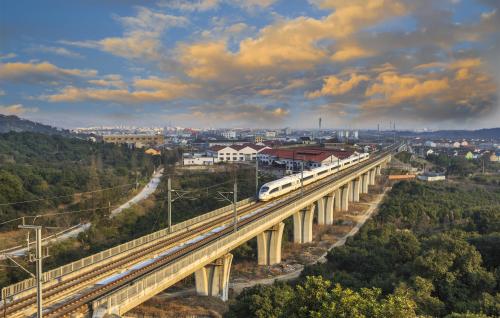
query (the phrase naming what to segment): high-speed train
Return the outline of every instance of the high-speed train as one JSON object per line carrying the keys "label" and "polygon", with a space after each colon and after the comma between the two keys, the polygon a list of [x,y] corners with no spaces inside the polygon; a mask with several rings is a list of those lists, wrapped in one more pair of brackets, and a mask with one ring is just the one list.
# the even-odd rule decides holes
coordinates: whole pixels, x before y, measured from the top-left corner
{"label": "high-speed train", "polygon": [[369,153],[363,153],[358,156],[342,160],[338,160],[337,162],[309,170],[304,170],[302,174],[298,173],[287,176],[277,180],[266,183],[260,188],[259,195],[259,201],[267,201],[273,198],[283,195],[301,187],[301,175],[303,175],[303,184],[304,186],[331,175],[369,158]]}

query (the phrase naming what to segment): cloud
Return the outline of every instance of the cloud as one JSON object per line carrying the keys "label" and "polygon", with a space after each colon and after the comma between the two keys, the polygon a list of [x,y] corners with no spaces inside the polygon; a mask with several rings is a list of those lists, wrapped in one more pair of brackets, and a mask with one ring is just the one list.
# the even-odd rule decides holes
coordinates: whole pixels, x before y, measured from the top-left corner
{"label": "cloud", "polygon": [[167,0],[159,3],[159,5],[163,7],[167,7],[183,11],[205,11],[210,10],[216,8],[219,4],[220,0],[176,0],[170,1],[172,0]]}
{"label": "cloud", "polygon": [[7,59],[11,59],[17,57],[17,54],[13,53],[7,53],[9,54],[1,55],[0,56],[0,61],[3,60]]}
{"label": "cloud", "polygon": [[250,123],[255,127],[259,125],[278,125],[284,121],[289,116],[290,112],[286,107],[280,106],[268,106],[252,104],[234,104],[232,105],[224,103],[225,104],[210,105],[191,107],[189,115],[197,119],[210,125],[217,123],[221,126],[227,125],[229,126],[236,127],[239,125]]}
{"label": "cloud", "polygon": [[[68,86],[55,93],[40,96],[39,99],[51,102],[76,102],[89,101],[112,102],[127,104],[135,104],[153,102],[159,102],[168,101],[187,96],[195,90],[198,86],[168,79],[162,79],[155,77],[150,77],[145,79],[135,79],[132,85],[135,90],[129,90],[125,88],[116,88],[108,89],[88,87],[86,88],[81,88],[73,86]],[[119,85],[107,85],[110,86],[123,87]]]}
{"label": "cloud", "polygon": [[14,105],[3,106],[5,105],[0,105],[0,114],[9,115],[21,115],[28,112],[37,112],[39,108],[27,108],[25,107],[21,104],[12,104]]}
{"label": "cloud", "polygon": [[381,104],[388,106],[394,105],[410,99],[415,100],[422,99],[447,90],[450,86],[447,78],[435,79],[427,79],[421,80],[413,75],[401,75],[394,72],[384,72],[378,76],[377,81],[368,88],[365,93],[366,96],[375,98],[366,103],[366,106],[377,106]]}
{"label": "cloud", "polygon": [[158,61],[161,57],[161,52],[163,47],[161,36],[165,30],[171,27],[179,27],[188,24],[188,20],[184,17],[170,15],[154,11],[144,7],[139,7],[137,15],[130,17],[114,17],[126,28],[122,37],[109,37],[96,41],[59,41],[64,44],[71,45],[87,48],[95,48],[111,54],[129,59],[145,59],[149,61]]}
{"label": "cloud", "polygon": [[80,54],[76,52],[67,49],[63,47],[58,47],[50,46],[40,45],[38,46],[32,47],[27,50],[31,52],[36,52],[49,53],[54,54],[60,56],[74,58],[80,58],[84,57]]}
{"label": "cloud", "polygon": [[64,79],[80,77],[92,77],[98,75],[96,70],[67,69],[58,67],[48,62],[33,63],[13,62],[11,63],[6,63],[0,64],[0,80],[4,81],[8,80],[11,81],[33,83],[50,82]]}
{"label": "cloud", "polygon": [[239,6],[247,10],[254,10],[257,8],[261,9],[270,7],[270,6],[274,4],[277,0],[233,0],[228,2],[230,3],[230,4]]}
{"label": "cloud", "polygon": [[117,74],[109,74],[111,75],[107,75],[102,78],[89,80],[88,83],[92,84],[96,86],[106,87],[125,88],[127,88],[127,84],[123,81],[121,76]]}
{"label": "cloud", "polygon": [[348,61],[354,59],[369,57],[374,55],[374,52],[363,48],[358,46],[354,46],[348,45],[349,46],[344,46],[339,48],[331,57],[332,60],[338,62],[343,62]]}
{"label": "cloud", "polygon": [[358,75],[354,73],[351,74],[349,79],[344,81],[333,75],[325,78],[324,81],[323,87],[319,90],[314,91],[307,94],[307,97],[311,99],[329,95],[333,96],[336,95],[341,95],[346,93],[350,91],[364,81],[368,81],[369,77],[365,75]]}

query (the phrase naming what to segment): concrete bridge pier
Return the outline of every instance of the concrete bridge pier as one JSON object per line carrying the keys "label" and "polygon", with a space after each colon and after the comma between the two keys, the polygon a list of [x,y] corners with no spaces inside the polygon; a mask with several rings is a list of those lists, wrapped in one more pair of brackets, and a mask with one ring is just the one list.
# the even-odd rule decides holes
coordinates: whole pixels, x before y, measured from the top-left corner
{"label": "concrete bridge pier", "polygon": [[354,194],[353,191],[354,186],[353,185],[353,181],[349,181],[348,184],[349,188],[348,195],[348,201],[351,202],[353,201]]}
{"label": "concrete bridge pier", "polygon": [[371,169],[369,172],[369,185],[375,185],[375,179],[376,173],[375,169]]}
{"label": "concrete bridge pier", "polygon": [[224,301],[228,301],[228,291],[230,271],[233,255],[229,253],[224,256],[205,266],[199,269],[195,273],[195,279],[196,291],[198,295],[219,297]]}
{"label": "concrete bridge pier", "polygon": [[335,202],[334,211],[341,211],[342,209],[342,203],[341,205],[342,197],[342,190],[343,189],[339,188],[334,192],[335,194]]}
{"label": "concrete bridge pier", "polygon": [[258,259],[258,265],[272,265],[277,264],[281,262],[281,252],[283,231],[285,226],[283,222],[280,223],[261,233],[257,237]]}
{"label": "concrete bridge pier", "polygon": [[349,201],[350,183],[346,183],[341,189],[341,210],[344,211],[348,211]]}
{"label": "concrete bridge pier", "polygon": [[335,207],[335,200],[337,200],[337,198],[335,192],[333,192],[324,198],[326,198],[325,215],[325,224],[329,225],[333,224],[333,220]]}
{"label": "concrete bridge pier", "polygon": [[361,178],[362,177],[359,177],[353,180],[353,201],[355,202],[359,202],[360,198],[361,179]]}
{"label": "concrete bridge pier", "polygon": [[369,174],[368,172],[364,174],[363,174],[361,178],[362,180],[362,189],[361,193],[367,194],[368,192],[369,178]]}
{"label": "concrete bridge pier", "polygon": [[327,202],[325,202],[327,199],[327,197],[321,197],[316,203],[316,207],[318,214],[317,213],[317,218],[318,224],[326,224],[326,208]]}
{"label": "concrete bridge pier", "polygon": [[381,165],[377,165],[379,166],[376,166],[376,175],[381,175],[381,169],[382,169]]}
{"label": "concrete bridge pier", "polygon": [[297,212],[293,214],[294,234],[294,243],[307,243],[311,242],[313,237],[312,232],[313,219],[314,209],[314,204],[309,207],[304,209]]}

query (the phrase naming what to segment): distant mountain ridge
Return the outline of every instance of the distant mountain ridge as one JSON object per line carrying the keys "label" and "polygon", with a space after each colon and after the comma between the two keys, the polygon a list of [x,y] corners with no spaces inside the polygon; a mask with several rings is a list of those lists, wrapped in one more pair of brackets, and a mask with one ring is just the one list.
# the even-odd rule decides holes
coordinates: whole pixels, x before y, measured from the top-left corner
{"label": "distant mountain ridge", "polygon": [[404,136],[418,136],[428,138],[438,138],[455,139],[459,138],[464,139],[500,139],[500,128],[487,128],[489,129],[469,130],[443,130],[428,132],[418,132],[420,133],[405,131],[398,133],[399,135]]}
{"label": "distant mountain ridge", "polygon": [[7,133],[12,131],[17,132],[34,132],[47,134],[54,135],[54,134],[67,136],[71,135],[71,131],[57,128],[47,125],[20,118],[16,116],[9,116],[0,114],[0,133]]}

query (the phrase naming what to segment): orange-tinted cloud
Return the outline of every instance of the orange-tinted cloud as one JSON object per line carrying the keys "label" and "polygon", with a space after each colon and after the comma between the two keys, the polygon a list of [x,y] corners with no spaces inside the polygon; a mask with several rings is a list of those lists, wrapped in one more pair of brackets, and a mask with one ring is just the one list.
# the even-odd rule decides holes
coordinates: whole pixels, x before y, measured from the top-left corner
{"label": "orange-tinted cloud", "polygon": [[24,81],[29,82],[34,82],[51,81],[69,77],[91,77],[97,75],[97,71],[93,70],[67,69],[58,67],[48,62],[32,63],[12,62],[10,63],[6,63],[0,64],[0,80]]}
{"label": "orange-tinted cloud", "polygon": [[374,105],[383,104],[389,106],[397,104],[407,100],[413,99],[414,100],[422,99],[446,90],[450,87],[449,82],[447,78],[435,79],[421,79],[411,74],[405,75],[401,75],[394,72],[386,72],[379,75],[375,83],[369,87],[364,94],[368,97],[375,97],[375,99],[368,102],[366,105]]}
{"label": "orange-tinted cloud", "polygon": [[3,106],[5,105],[0,105],[0,114],[9,115],[20,115],[24,114],[28,112],[34,112],[38,111],[38,108],[27,108],[25,107],[21,104],[12,104],[14,105]]}
{"label": "orange-tinted cloud", "polygon": [[93,101],[97,101],[116,102],[128,104],[169,101],[175,99],[188,96],[197,88],[195,85],[183,83],[175,80],[163,79],[154,77],[143,79],[136,79],[133,84],[136,90],[120,89],[84,88],[69,86],[64,88],[58,92],[53,94],[41,96],[41,99],[53,102],[70,102]]}
{"label": "orange-tinted cloud", "polygon": [[307,98],[318,98],[318,97],[331,95],[331,96],[344,94],[350,91],[354,88],[358,86],[362,81],[368,81],[370,77],[363,75],[359,75],[354,73],[350,75],[350,78],[344,81],[333,75],[325,78],[324,81],[323,87],[319,90],[314,91],[307,94]]}

